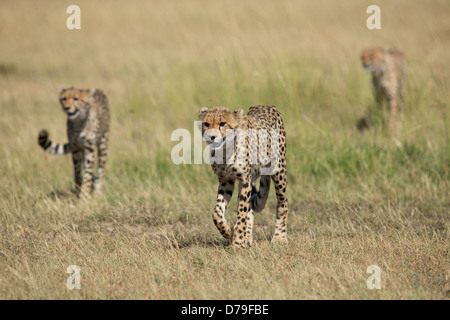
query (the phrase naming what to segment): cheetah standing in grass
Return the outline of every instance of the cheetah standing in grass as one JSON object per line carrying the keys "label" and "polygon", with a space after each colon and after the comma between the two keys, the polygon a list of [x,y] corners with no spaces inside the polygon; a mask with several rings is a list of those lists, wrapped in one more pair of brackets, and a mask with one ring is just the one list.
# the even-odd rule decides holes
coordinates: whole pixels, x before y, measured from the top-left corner
{"label": "cheetah standing in grass", "polygon": [[[252,245],[252,233],[254,213],[262,211],[265,206],[269,194],[271,178],[274,182],[277,201],[275,233],[271,242],[287,242],[287,227],[288,205],[286,194],[286,138],[281,113],[273,106],[256,106],[250,108],[246,115],[242,109],[232,111],[225,107],[201,108],[199,112],[202,135],[209,145],[212,159],[211,166],[219,181],[217,201],[213,215],[214,223],[224,238],[236,248],[245,248]],[[238,211],[237,220],[232,230],[225,218],[225,212],[233,193],[236,179],[238,183]],[[259,191],[255,186],[255,180],[261,176]]]}
{"label": "cheetah standing in grass", "polygon": [[[406,77],[406,60],[403,53],[395,49],[388,49],[380,47],[370,47],[362,51],[361,60],[363,66],[372,76],[372,82],[375,96],[378,107],[382,107],[383,103],[386,102],[388,111],[388,121],[389,129],[392,134],[396,134],[401,130],[402,122],[402,112],[404,108],[405,87]],[[369,127],[370,119],[363,118],[358,122],[358,127],[361,131]]]}
{"label": "cheetah standing in grass", "polygon": [[[99,193],[103,193],[104,171],[107,153],[110,118],[108,103],[108,99],[102,91],[97,89],[78,89],[73,88],[63,89],[60,93],[60,102],[64,111],[68,115],[67,125],[68,143],[64,144],[58,144],[53,142],[48,139],[48,134],[46,130],[40,131],[38,141],[41,147],[47,152],[52,154],[61,155],[71,153],[73,161],[77,194],[81,200],[85,200],[89,198],[94,185],[93,171],[95,156],[95,148],[98,148],[98,163],[97,176],[95,180],[95,191]],[[84,171],[82,175],[82,161]]]}

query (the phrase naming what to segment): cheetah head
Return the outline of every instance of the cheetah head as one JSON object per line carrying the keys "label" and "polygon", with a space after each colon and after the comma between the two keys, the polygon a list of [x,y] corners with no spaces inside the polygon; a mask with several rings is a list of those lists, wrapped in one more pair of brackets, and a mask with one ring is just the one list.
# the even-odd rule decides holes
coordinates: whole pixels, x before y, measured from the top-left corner
{"label": "cheetah head", "polygon": [[70,88],[60,90],[60,102],[64,112],[68,115],[69,120],[80,119],[85,118],[89,111],[90,105],[89,101],[96,89],[77,89],[72,87]]}
{"label": "cheetah head", "polygon": [[379,70],[382,66],[384,62],[384,52],[385,50],[381,47],[372,47],[364,49],[361,55],[361,59],[362,65],[366,71],[371,72]]}
{"label": "cheetah head", "polygon": [[244,110],[240,109],[233,111],[225,107],[217,106],[219,107],[213,107],[209,109],[206,107],[201,108],[199,112],[199,119],[201,122],[199,130],[200,129],[205,140],[213,148],[220,148],[228,137],[234,136],[235,131],[239,128],[243,120]]}

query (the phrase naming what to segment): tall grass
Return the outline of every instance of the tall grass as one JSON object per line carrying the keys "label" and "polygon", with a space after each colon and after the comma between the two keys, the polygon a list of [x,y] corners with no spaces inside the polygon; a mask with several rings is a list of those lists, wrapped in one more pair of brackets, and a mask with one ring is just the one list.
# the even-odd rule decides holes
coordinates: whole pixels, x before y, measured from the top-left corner
{"label": "tall grass", "polygon": [[[383,29],[372,32],[365,27],[367,1],[257,1],[245,0],[228,4],[218,1],[76,1],[82,12],[82,30],[70,31],[65,27],[67,2],[55,1],[32,2],[7,0],[0,2],[0,202],[0,298],[69,298],[234,299],[364,298],[448,299],[448,274],[450,170],[449,93],[450,26],[447,17],[450,7],[449,1],[380,1]],[[288,141],[289,246],[273,248],[268,241],[274,229],[275,201],[272,189],[267,208],[255,218],[255,246],[245,252],[235,252],[224,245],[210,218],[217,188],[215,176],[207,165],[174,165],[170,159],[172,131],[183,127],[193,134],[197,111],[203,106],[221,105],[246,108],[260,104],[274,104],[283,113]],[[74,197],[71,158],[45,155],[37,144],[37,132],[45,127],[55,141],[65,141],[65,118],[57,102],[58,88],[72,86],[101,88],[109,97],[112,116],[111,138],[105,197],[81,206]],[[362,134],[356,130],[356,120],[374,106],[369,77],[360,66],[359,53],[364,46],[376,44],[398,47],[408,56],[409,75],[403,135],[396,141],[378,127]],[[67,266],[75,264],[82,268],[82,289],[71,291],[65,287]],[[368,290],[366,268],[374,263],[382,269],[382,290]],[[236,202],[234,198],[226,216],[234,221]]]}

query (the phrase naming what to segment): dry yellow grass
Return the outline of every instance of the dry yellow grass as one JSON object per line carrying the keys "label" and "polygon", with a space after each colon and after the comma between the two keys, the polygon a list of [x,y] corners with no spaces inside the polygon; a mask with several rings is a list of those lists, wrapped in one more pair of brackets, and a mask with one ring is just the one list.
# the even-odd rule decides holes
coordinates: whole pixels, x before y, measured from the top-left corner
{"label": "dry yellow grass", "polygon": [[[365,26],[369,1],[241,1],[228,4],[220,1],[77,1],[82,13],[82,29],[74,32],[66,29],[66,1],[34,1],[0,1],[0,299],[119,299],[447,299],[449,294],[450,136],[449,132],[450,70],[450,3],[446,1],[378,1],[382,11],[382,30],[370,31]],[[255,220],[255,247],[240,253],[224,246],[211,218],[216,189],[216,178],[206,165],[173,166],[170,157],[172,130],[183,127],[193,132],[198,108],[217,104],[245,108],[259,104],[275,104],[285,117],[288,145],[289,246],[273,247],[269,242],[274,224],[275,201],[272,189],[268,206]],[[45,127],[56,141],[65,141],[65,118],[57,102],[58,87],[99,87],[109,96],[112,115],[111,143],[107,171],[106,197],[81,206],[73,196],[71,158],[45,155],[37,144],[37,133]],[[377,129],[360,136],[354,124],[373,102],[369,77],[361,68],[358,55],[364,46],[374,44],[395,46],[408,54],[409,73],[405,130],[398,144]],[[81,266],[82,290],[66,289],[67,266]],[[367,266],[378,265],[382,272],[382,289],[367,290]],[[233,220],[236,200],[227,214]]]}

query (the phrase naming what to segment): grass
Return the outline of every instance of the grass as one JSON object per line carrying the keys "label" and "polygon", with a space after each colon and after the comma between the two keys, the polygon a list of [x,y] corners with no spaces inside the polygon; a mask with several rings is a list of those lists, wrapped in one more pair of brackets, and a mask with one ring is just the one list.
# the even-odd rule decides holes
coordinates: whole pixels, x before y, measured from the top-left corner
{"label": "grass", "polygon": [[[449,299],[450,142],[448,102],[450,98],[450,24],[446,16],[450,9],[449,1],[378,1],[382,11],[382,30],[370,31],[364,26],[370,1],[349,1],[344,4],[329,0],[311,3],[300,1],[240,1],[230,5],[215,1],[126,1],[77,1],[82,13],[82,30],[70,31],[65,27],[67,4],[57,1],[30,2],[5,0],[0,3],[0,136],[0,299]],[[284,116],[288,142],[289,246],[271,246],[276,202],[272,189],[266,209],[255,217],[255,246],[239,253],[224,245],[211,219],[217,187],[215,176],[207,165],[173,165],[169,154],[176,143],[169,140],[174,129],[185,128],[193,134],[197,111],[203,106],[222,105],[245,108],[260,104],[275,104]],[[102,88],[111,100],[112,124],[105,197],[80,206],[73,194],[71,158],[45,155],[36,143],[39,130],[45,127],[56,141],[65,141],[65,117],[57,102],[58,88],[70,86]],[[364,46],[374,44],[395,46],[407,53],[409,68],[404,134],[395,142],[383,130],[373,129],[360,135],[355,122],[374,104],[368,74],[360,67],[359,54]],[[71,265],[81,266],[82,290],[66,289],[67,269]],[[368,290],[366,268],[377,264],[382,271],[381,290]],[[234,198],[227,215],[234,221],[236,202]]]}

